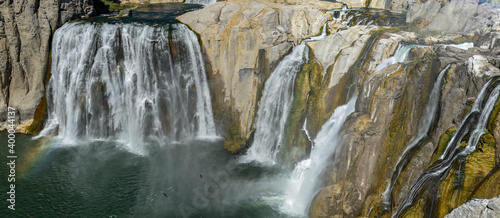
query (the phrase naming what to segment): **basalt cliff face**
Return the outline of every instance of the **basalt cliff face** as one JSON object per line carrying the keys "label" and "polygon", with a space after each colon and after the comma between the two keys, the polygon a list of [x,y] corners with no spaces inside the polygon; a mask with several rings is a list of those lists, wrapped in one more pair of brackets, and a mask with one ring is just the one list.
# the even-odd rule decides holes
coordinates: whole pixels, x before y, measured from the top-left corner
{"label": "basalt cliff face", "polygon": [[[293,100],[284,131],[283,146],[279,147],[278,161],[291,167],[309,156],[316,137],[324,124],[339,107],[356,97],[356,109],[346,120],[341,131],[342,137],[322,174],[321,188],[309,206],[309,217],[392,217],[442,217],[469,200],[476,198],[492,198],[500,195],[500,188],[498,184],[500,153],[499,105],[493,96],[498,92],[495,88],[500,71],[500,11],[494,4],[471,1],[345,1],[348,8],[367,7],[406,13],[407,26],[376,26],[389,18],[386,14],[376,17],[368,13],[360,15],[366,22],[344,22],[349,16],[337,17],[326,10],[340,9],[343,4],[323,1],[247,1],[232,0],[215,3],[177,18],[198,34],[206,65],[207,75],[218,132],[226,138],[225,148],[232,153],[243,154],[253,141],[257,113],[265,84],[281,60],[306,39],[320,34],[326,22],[328,35],[323,40],[304,42],[308,49],[306,62],[296,76],[293,88]],[[6,105],[17,108],[19,123],[32,118],[44,95],[50,57],[50,42],[55,29],[71,19],[89,15],[93,12],[92,1],[0,1],[0,66],[1,72],[0,121],[6,120]],[[404,45],[420,44],[408,50],[408,58],[386,64]],[[476,129],[484,131],[471,151],[464,155]],[[122,3],[145,3],[142,1],[122,1]],[[474,43],[455,47],[450,44]],[[479,125],[480,120],[484,120],[484,126]]]}
{"label": "basalt cliff face", "polygon": [[4,123],[7,117],[7,106],[16,108],[18,112],[16,116],[17,122],[24,122],[32,118],[38,105],[45,94],[45,86],[49,69],[50,53],[52,36],[56,29],[66,22],[72,19],[79,18],[91,15],[94,10],[92,4],[93,0],[73,0],[69,1],[55,0],[31,0],[27,1],[0,1],[0,62],[1,86],[0,97],[0,122]]}
{"label": "basalt cliff face", "polygon": [[[498,106],[494,106],[477,148],[468,155],[450,159],[450,166],[431,179],[424,177],[447,160],[440,158],[450,141],[466,118],[483,87],[489,79],[500,74],[499,11],[493,4],[481,4],[477,1],[425,2],[364,1],[360,2],[346,2],[347,6],[389,9],[395,11],[406,11],[407,28],[357,25],[338,30],[343,25],[335,20],[328,23],[329,35],[324,40],[305,43],[310,48],[309,60],[296,77],[292,109],[287,120],[285,142],[280,149],[279,160],[292,165],[307,157],[311,149],[310,138],[314,138],[337,107],[347,103],[352,82],[357,86],[357,100],[355,112],[349,116],[342,129],[342,141],[323,174],[323,188],[310,204],[309,217],[386,217],[395,216],[410,217],[415,216],[442,217],[472,198],[490,198],[500,195],[500,191],[494,181],[498,174],[499,151]],[[209,79],[213,96],[214,112],[227,139],[225,146],[231,152],[242,153],[251,145],[258,103],[266,80],[277,64],[290,50],[292,46],[311,36],[320,34],[321,26],[332,17],[326,10],[341,7],[335,4],[297,2],[277,2],[231,1],[217,3],[200,10],[183,15],[178,19],[199,34],[207,62],[210,66]],[[398,44],[421,44],[411,50],[407,60],[380,69],[376,67],[397,52]],[[446,45],[473,42],[474,48],[459,48]],[[420,182],[436,188],[424,188],[411,195]],[[463,149],[472,133],[467,133],[459,142]],[[439,78],[443,78],[440,85],[436,85]],[[493,92],[490,87],[485,93]]]}

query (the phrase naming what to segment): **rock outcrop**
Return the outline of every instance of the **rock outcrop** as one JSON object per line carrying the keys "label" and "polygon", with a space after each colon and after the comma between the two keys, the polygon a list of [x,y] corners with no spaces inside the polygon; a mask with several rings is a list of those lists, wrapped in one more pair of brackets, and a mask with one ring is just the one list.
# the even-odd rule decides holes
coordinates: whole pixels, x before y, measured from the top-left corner
{"label": "rock outcrop", "polygon": [[32,0],[28,1],[0,1],[0,88],[0,122],[4,122],[6,118],[6,112],[7,106],[16,108],[18,112],[16,118],[18,122],[23,122],[32,118],[36,108],[45,93],[45,84],[49,70],[50,53],[52,36],[57,27],[72,19],[88,16],[93,13],[92,0],[73,0],[69,1],[55,0]]}
{"label": "rock outcrop", "polygon": [[446,218],[455,218],[472,217],[481,218],[500,217],[500,197],[489,199],[474,199],[455,209],[449,214],[444,217]]}
{"label": "rock outcrop", "polygon": [[484,31],[489,29],[498,31],[500,28],[500,9],[491,4],[482,4],[477,0],[463,0],[459,1],[433,1],[417,2],[411,5],[407,13],[407,22],[419,25],[428,31],[451,32],[455,32],[472,33],[480,30]]}

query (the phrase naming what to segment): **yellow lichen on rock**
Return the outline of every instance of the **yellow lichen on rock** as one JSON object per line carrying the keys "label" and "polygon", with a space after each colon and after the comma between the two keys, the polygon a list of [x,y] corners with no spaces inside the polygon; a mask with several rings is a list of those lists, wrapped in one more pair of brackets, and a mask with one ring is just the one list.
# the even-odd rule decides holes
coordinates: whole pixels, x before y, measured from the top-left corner
{"label": "yellow lichen on rock", "polygon": [[31,126],[34,120],[35,119],[29,119],[29,120],[22,124],[17,126],[16,128],[16,132],[25,134],[29,134],[30,132],[28,131],[28,127]]}

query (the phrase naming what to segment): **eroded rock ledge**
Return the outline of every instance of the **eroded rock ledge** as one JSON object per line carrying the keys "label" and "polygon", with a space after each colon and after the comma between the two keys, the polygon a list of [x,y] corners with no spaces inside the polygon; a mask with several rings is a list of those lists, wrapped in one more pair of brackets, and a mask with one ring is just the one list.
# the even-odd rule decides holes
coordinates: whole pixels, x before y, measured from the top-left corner
{"label": "eroded rock ledge", "polygon": [[[88,16],[92,14],[94,10],[92,4],[92,0],[73,0],[69,1],[55,0],[34,0],[30,1],[0,1],[0,121],[3,125],[7,115],[7,105],[18,109],[18,113],[16,117],[18,122],[23,122],[32,118],[37,107],[42,98],[45,94],[45,86],[49,69],[51,39],[53,34],[57,28],[66,22],[72,19]],[[0,127],[1,130],[6,127]]]}

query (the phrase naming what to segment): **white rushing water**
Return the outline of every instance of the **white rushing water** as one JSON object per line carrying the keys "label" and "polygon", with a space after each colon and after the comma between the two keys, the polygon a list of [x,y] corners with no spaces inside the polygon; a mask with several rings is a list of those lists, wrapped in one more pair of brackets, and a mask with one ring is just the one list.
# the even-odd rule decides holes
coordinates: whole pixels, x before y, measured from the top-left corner
{"label": "white rushing water", "polygon": [[263,91],[262,97],[259,103],[259,108],[257,113],[254,140],[253,144],[248,150],[246,155],[242,156],[241,160],[244,162],[256,161],[257,162],[271,165],[276,163],[277,155],[283,142],[285,131],[285,126],[291,109],[293,98],[293,91],[295,79],[297,74],[308,60],[309,49],[305,42],[321,40],[326,38],[326,22],[321,35],[305,40],[299,45],[294,47],[291,53],[284,57],[280,62],[266,82]]}
{"label": "white rushing water", "polygon": [[[454,150],[453,152],[448,152],[442,161],[426,170],[419,176],[406,194],[399,207],[392,217],[399,217],[410,206],[414,203],[419,192],[421,192],[430,188],[433,181],[439,181],[451,168],[458,158],[463,158],[474,152],[481,136],[485,133],[484,129],[497,102],[500,94],[500,87],[498,84],[490,94],[486,103],[481,111],[479,118],[473,119],[477,122],[467,122],[468,125],[460,127],[467,129],[467,133],[470,127],[474,127],[470,133],[469,139],[466,147],[462,149],[458,146],[454,146],[450,143],[454,143],[453,139],[449,144],[448,147],[453,146]],[[458,129],[456,134],[459,134],[463,130]],[[459,140],[455,142],[460,143],[461,139]],[[487,86],[491,83],[488,83],[484,86]],[[463,138],[464,134],[461,134]]]}
{"label": "white rushing water", "polygon": [[114,140],[126,142],[128,150],[140,154],[145,153],[145,145],[151,142],[170,142],[187,140],[199,137],[215,137],[216,133],[203,59],[197,36],[183,24],[174,24],[156,27],[143,24],[101,24],[77,22],[66,24],[55,33],[53,43],[51,77],[47,93],[49,116],[48,125],[42,132],[42,136],[58,126],[58,137],[69,143],[84,140]]}
{"label": "white rushing water", "polygon": [[483,87],[480,92],[469,112],[464,118],[456,132],[458,132],[457,133],[453,135],[445,150],[441,156],[437,159],[441,160],[445,157],[449,155],[449,153],[452,149],[454,150],[457,148],[453,145],[459,146],[459,143],[454,143],[459,139],[461,140],[460,134],[457,134],[464,128],[465,128],[468,123],[467,122],[472,114],[480,112],[480,107],[481,107],[487,92],[487,89],[493,81],[493,80],[490,79]]}
{"label": "white rushing water", "polygon": [[407,61],[410,50],[415,47],[422,46],[424,45],[412,44],[400,44],[397,49],[394,55],[384,60],[379,64],[377,66],[375,70],[375,73],[391,65]]}
{"label": "white rushing water", "polygon": [[456,44],[446,44],[442,46],[445,47],[445,48],[449,46],[464,50],[468,50],[469,48],[473,48],[474,46],[473,42],[464,42],[466,43]]}
{"label": "white rushing water", "polygon": [[192,4],[199,4],[203,5],[207,6],[205,5],[210,5],[216,2],[216,0],[187,0],[183,3]]}
{"label": "white rushing water", "polygon": [[297,74],[301,69],[302,65],[307,61],[308,48],[304,43],[293,48],[292,53],[286,56],[278,65],[265,84],[263,94],[260,102],[256,120],[256,130],[253,143],[246,155],[242,157],[243,162],[256,161],[261,163],[274,164],[281,145],[282,145],[285,132],[285,125],[290,111],[293,98],[293,90],[295,78]]}
{"label": "white rushing water", "polygon": [[347,118],[355,109],[356,98],[354,96],[347,104],[337,107],[334,112],[325,124],[324,124],[314,140],[314,145],[311,150],[311,153],[309,158],[298,163],[295,168],[287,185],[286,202],[283,209],[285,211],[289,214],[298,215],[306,215],[308,207],[314,196],[321,188],[318,180],[321,179],[321,174],[339,146],[342,142],[340,131]]}
{"label": "white rushing water", "polygon": [[397,162],[388,185],[383,195],[383,201],[385,205],[391,205],[392,197],[392,191],[402,170],[405,168],[413,155],[423,144],[425,140],[430,134],[431,129],[434,122],[436,118],[438,106],[440,101],[441,89],[443,81],[444,76],[451,65],[448,65],[440,72],[431,92],[427,103],[423,113],[422,119],[419,124],[417,133],[410,141],[400,157]]}
{"label": "white rushing water", "polygon": [[346,18],[346,14],[351,10],[349,9],[348,9],[346,4],[343,4],[342,8],[340,9],[335,9],[327,11],[327,13],[331,13],[333,15],[333,19],[342,24],[343,25],[348,25],[353,16],[347,16]]}

